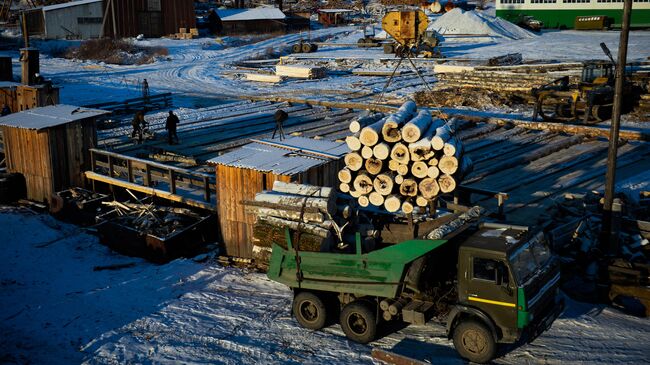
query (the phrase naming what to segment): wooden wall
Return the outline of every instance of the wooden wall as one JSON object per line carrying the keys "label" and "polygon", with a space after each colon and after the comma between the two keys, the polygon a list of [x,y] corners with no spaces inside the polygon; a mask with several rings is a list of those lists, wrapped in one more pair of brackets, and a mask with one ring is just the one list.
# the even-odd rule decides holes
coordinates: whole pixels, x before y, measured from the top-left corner
{"label": "wooden wall", "polygon": [[30,129],[10,127],[2,127],[8,171],[21,173],[25,176],[28,199],[40,202],[49,203],[54,192],[77,186],[85,187],[84,171],[90,170],[90,157],[89,148],[95,147],[97,140],[94,119],[90,118],[39,131]]}
{"label": "wooden wall", "polygon": [[255,216],[251,214],[246,214],[242,201],[253,200],[256,194],[264,190],[270,190],[276,180],[287,182],[293,182],[325,186],[338,186],[337,173],[343,166],[343,160],[337,160],[310,169],[302,173],[293,175],[278,175],[242,168],[220,165],[216,165],[217,207],[221,242],[223,242],[227,255],[248,258],[252,258],[252,232]]}
{"label": "wooden wall", "polygon": [[[110,36],[115,38],[132,37],[143,34],[147,37],[159,37],[177,33],[181,27],[190,28],[196,28],[196,17],[193,0],[113,0],[115,11],[115,17],[117,36],[113,36],[112,10],[108,8],[109,14],[104,31],[106,36]],[[108,4],[105,0],[104,7]]]}

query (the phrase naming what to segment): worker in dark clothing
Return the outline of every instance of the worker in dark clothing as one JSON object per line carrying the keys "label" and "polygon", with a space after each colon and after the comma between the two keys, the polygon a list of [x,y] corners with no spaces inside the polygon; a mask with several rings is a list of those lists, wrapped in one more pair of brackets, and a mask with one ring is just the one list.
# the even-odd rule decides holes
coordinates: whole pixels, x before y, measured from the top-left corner
{"label": "worker in dark clothing", "polygon": [[288,119],[288,113],[281,109],[278,109],[274,115],[275,123],[276,121],[276,126],[274,131],[272,135],[272,139],[276,138],[275,137],[276,132],[279,133],[280,140],[284,139],[284,137],[283,122]]}
{"label": "worker in dark clothing", "polygon": [[214,9],[210,9],[207,17],[208,27],[211,33],[211,34],[216,35],[221,34],[223,27],[221,19],[217,13]]}
{"label": "worker in dark clothing", "polygon": [[174,143],[174,138],[177,144],[179,143],[179,142],[177,134],[177,126],[179,123],[179,119],[170,109],[169,114],[167,118],[165,127],[168,132],[168,141],[169,145],[173,145]]}
{"label": "worker in dark clothing", "polygon": [[143,129],[146,123],[144,119],[144,112],[140,111],[138,112],[137,112],[132,121],[132,125],[133,129],[131,136],[133,138],[138,137],[138,143],[142,143],[143,137]]}
{"label": "worker in dark clothing", "polygon": [[11,110],[9,106],[5,104],[2,109],[0,116],[6,116],[10,114],[11,114]]}

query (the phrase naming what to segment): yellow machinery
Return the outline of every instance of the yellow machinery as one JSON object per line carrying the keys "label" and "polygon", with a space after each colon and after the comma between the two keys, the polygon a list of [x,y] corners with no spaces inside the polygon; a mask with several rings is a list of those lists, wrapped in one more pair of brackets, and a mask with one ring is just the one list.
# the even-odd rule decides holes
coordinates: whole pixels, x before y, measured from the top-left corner
{"label": "yellow machinery", "polygon": [[420,10],[401,10],[399,11],[390,11],[382,18],[382,29],[386,31],[389,35],[393,37],[397,44],[393,49],[394,53],[401,57],[407,57],[411,56],[416,57],[419,53],[425,57],[439,56],[439,52],[435,48],[439,45],[439,40],[434,31],[426,31],[429,24],[428,18],[424,12]]}

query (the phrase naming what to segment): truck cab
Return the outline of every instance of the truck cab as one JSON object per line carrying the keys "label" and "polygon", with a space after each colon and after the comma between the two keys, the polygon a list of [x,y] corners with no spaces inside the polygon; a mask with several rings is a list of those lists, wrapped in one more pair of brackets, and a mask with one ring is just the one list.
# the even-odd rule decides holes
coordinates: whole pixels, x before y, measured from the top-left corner
{"label": "truck cab", "polygon": [[556,302],[560,275],[559,265],[546,244],[542,233],[531,234],[526,227],[488,223],[482,223],[477,231],[460,244],[458,254],[458,301],[448,315],[447,325],[449,337],[453,338],[455,346],[463,357],[479,362],[489,361],[494,355],[497,343],[514,343],[525,337],[532,338],[550,326],[552,322],[561,312],[563,304]]}

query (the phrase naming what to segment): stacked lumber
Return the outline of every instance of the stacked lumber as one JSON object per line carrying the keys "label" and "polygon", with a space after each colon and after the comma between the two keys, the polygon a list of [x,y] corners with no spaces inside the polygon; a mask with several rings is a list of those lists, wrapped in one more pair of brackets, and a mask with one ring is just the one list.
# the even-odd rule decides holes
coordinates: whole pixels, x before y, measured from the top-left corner
{"label": "stacked lumber", "polygon": [[276,65],[276,75],[290,77],[294,78],[313,79],[317,79],[326,77],[327,75],[326,69],[322,67],[311,66],[289,65]]}
{"label": "stacked lumber", "polygon": [[453,192],[459,184],[462,178],[472,170],[472,162],[463,152],[463,145],[456,135],[456,120],[433,119],[430,112],[423,110],[418,112],[414,101],[408,100],[396,112],[374,123],[359,129],[354,123],[349,126],[352,134],[345,139],[350,151],[344,158],[345,166],[338,174],[339,190],[356,198],[360,206],[365,207],[372,205],[385,208],[390,213],[401,211],[408,214],[417,210],[423,211],[441,194]]}
{"label": "stacked lumber", "polygon": [[270,74],[248,73],[246,75],[245,73],[246,80],[251,81],[261,82],[272,83],[279,83],[285,80],[286,78],[285,76],[275,75]]}
{"label": "stacked lumber", "polygon": [[179,27],[179,32],[172,35],[172,38],[179,39],[193,39],[198,37],[199,35],[198,28],[193,28],[181,27],[180,29]]}

